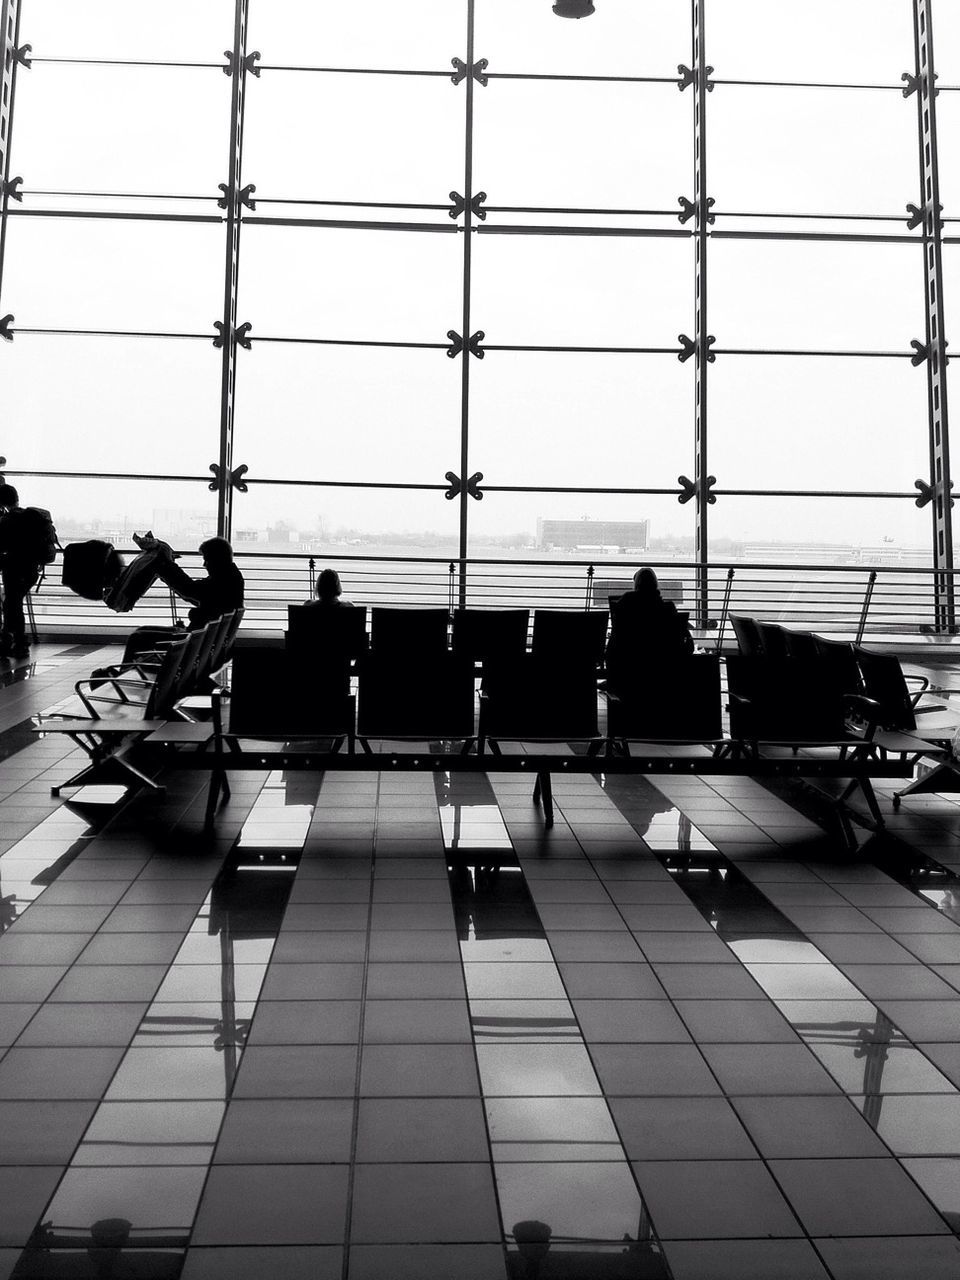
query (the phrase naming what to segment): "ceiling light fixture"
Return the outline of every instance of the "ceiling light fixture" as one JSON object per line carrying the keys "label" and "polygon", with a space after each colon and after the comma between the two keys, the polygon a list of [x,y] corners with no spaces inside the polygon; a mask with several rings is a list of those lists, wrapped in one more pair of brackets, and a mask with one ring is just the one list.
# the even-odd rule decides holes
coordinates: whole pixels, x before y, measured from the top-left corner
{"label": "ceiling light fixture", "polygon": [[592,0],[557,0],[553,5],[553,12],[560,17],[566,18],[577,19],[591,15],[596,11]]}

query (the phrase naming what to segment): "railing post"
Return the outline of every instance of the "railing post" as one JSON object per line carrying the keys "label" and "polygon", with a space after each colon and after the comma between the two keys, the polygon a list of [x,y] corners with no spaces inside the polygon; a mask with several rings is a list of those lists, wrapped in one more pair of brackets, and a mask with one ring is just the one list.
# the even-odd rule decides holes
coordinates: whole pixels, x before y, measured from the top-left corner
{"label": "railing post", "polygon": [[859,624],[857,630],[855,643],[859,646],[862,642],[863,637],[876,581],[878,576],[876,570],[871,570],[868,581],[861,609]]}
{"label": "railing post", "polygon": [[593,582],[595,574],[595,569],[593,563],[587,566],[586,574],[585,597],[584,607],[587,612],[592,608],[593,595]]}
{"label": "railing post", "polygon": [[316,588],[316,562],[315,557],[310,556],[308,560],[309,592],[309,599],[313,600]]}
{"label": "railing post", "polygon": [[717,652],[721,651],[731,595],[735,571],[731,566],[727,572],[726,581],[719,624],[717,641],[715,647]]}
{"label": "railing post", "polygon": [[[448,610],[452,615],[455,605],[455,563],[450,561],[448,567]],[[465,607],[466,601],[466,584],[464,579],[461,586],[462,603],[460,607]]]}
{"label": "railing post", "polygon": [[947,402],[945,312],[943,296],[942,243],[943,228],[939,184],[932,0],[913,0],[915,51],[915,80],[904,91],[905,97],[915,90],[917,97],[921,191],[920,200],[924,269],[929,446],[933,523],[934,615],[935,630],[952,633],[957,629],[953,558],[951,478]]}

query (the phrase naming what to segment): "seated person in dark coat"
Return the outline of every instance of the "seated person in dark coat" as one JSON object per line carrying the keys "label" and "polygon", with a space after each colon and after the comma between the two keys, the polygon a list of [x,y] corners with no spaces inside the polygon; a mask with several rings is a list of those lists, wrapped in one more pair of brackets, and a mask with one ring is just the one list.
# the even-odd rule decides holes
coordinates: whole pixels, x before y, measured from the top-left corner
{"label": "seated person in dark coat", "polygon": [[661,596],[656,575],[652,568],[644,567],[635,573],[633,590],[610,600],[611,628],[606,650],[607,686],[614,692],[626,691],[641,678],[658,668],[693,654],[693,643],[686,620],[679,614],[674,604]]}
{"label": "seated person in dark coat", "polygon": [[[187,575],[170,557],[158,567],[158,576],[173,592],[193,605],[188,614],[188,630],[195,631],[226,613],[244,607],[244,578],[234,562],[232,546],[226,538],[212,537],[199,545],[207,577],[194,579]],[[175,627],[150,627],[136,629],[127,640],[123,661],[130,662],[139,654],[168,644],[171,640],[183,635],[183,631]],[[139,544],[145,550],[156,544],[141,540]]]}

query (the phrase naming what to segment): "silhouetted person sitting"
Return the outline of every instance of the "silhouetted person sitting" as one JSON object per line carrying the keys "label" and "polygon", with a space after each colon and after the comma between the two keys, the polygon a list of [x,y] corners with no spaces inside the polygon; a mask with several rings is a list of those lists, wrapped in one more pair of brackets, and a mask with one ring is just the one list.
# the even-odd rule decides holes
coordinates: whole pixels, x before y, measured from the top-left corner
{"label": "silhouetted person sitting", "polygon": [[[244,606],[244,578],[234,562],[232,546],[224,537],[213,537],[200,544],[206,578],[192,578],[168,555],[158,568],[158,576],[175,593],[193,606],[188,612],[188,630],[198,630],[224,614]],[[123,660],[128,663],[139,654],[165,643],[183,632],[175,627],[137,628],[128,639]],[[141,539],[142,550],[152,545]]]}
{"label": "silhouetted person sitting", "polygon": [[352,602],[343,598],[341,581],[338,572],[331,568],[324,568],[318,576],[315,591],[316,599],[310,602],[306,607],[313,609],[321,608],[353,607]]}
{"label": "silhouetted person sitting", "polygon": [[693,653],[693,643],[686,620],[679,613],[674,604],[661,596],[656,575],[652,568],[643,567],[634,576],[634,589],[610,601],[611,628],[606,650],[607,686],[614,692],[627,691],[640,676],[649,675],[654,668],[677,661]]}

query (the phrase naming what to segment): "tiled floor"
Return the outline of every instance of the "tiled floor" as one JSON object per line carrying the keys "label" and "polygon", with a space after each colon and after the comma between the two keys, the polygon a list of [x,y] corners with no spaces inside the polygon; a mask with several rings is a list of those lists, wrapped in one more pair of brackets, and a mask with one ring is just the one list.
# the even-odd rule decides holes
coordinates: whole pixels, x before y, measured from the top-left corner
{"label": "tiled floor", "polygon": [[106,788],[52,800],[48,788],[78,766],[68,742],[29,734],[29,715],[58,701],[98,659],[90,649],[44,648],[0,694],[0,1276],[333,1280],[609,1280],[671,1277],[677,1280],[937,1280],[960,1275],[960,808],[952,797],[917,797],[889,821],[893,836],[844,853],[822,800],[745,780],[556,778],[557,824],[548,835],[517,776],[239,775],[212,840],[202,836],[202,778],[171,772],[165,796],[127,802]]}

